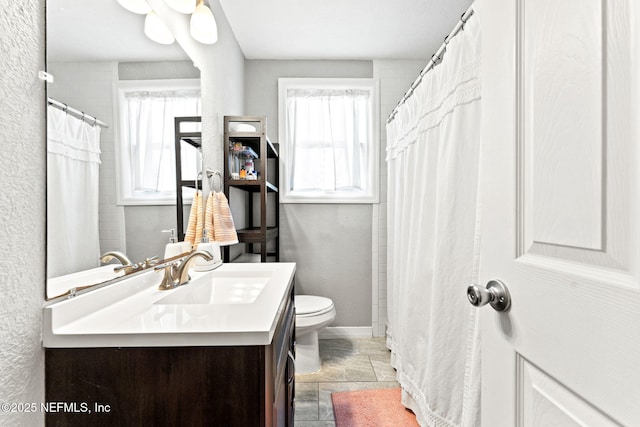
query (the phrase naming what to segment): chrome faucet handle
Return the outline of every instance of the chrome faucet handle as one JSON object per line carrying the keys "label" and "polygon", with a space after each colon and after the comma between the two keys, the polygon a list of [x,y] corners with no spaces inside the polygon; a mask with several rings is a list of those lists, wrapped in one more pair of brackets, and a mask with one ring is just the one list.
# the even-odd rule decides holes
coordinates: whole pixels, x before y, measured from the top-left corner
{"label": "chrome faucet handle", "polygon": [[167,290],[175,288],[180,285],[177,279],[176,281],[176,270],[178,265],[177,261],[173,263],[165,264],[155,267],[154,270],[155,272],[163,271],[164,275],[162,280],[158,288],[160,290]]}
{"label": "chrome faucet handle", "polygon": [[157,256],[152,256],[154,257],[147,258],[142,262],[140,264],[142,268],[148,268],[152,266],[157,265],[159,261],[159,257]]}
{"label": "chrome faucet handle", "polygon": [[213,261],[213,256],[207,251],[197,250],[192,252],[187,256],[184,259],[177,268],[176,272],[176,276],[179,285],[182,285],[188,283],[190,279],[188,272],[191,265],[197,257],[203,258],[208,261]]}
{"label": "chrome faucet handle", "polygon": [[124,271],[126,276],[126,274],[128,274],[132,273],[142,268],[142,265],[136,264],[128,264],[117,267],[114,268],[114,272],[118,273],[122,271]]}

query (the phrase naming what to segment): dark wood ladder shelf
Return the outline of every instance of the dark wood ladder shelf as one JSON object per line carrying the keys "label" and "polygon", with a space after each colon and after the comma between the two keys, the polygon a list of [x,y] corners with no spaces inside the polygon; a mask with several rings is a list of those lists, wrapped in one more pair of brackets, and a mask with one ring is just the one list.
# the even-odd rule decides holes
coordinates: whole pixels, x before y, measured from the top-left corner
{"label": "dark wood ladder shelf", "polygon": [[[224,193],[231,203],[232,196],[231,187],[249,193],[245,225],[236,224],[239,242],[245,244],[244,253],[239,255],[239,259],[245,260],[251,257],[241,255],[259,254],[261,262],[279,261],[279,211],[278,188],[277,183],[279,182],[278,145],[271,142],[266,134],[266,116],[224,116]],[[241,179],[231,176],[232,172],[240,173],[243,159],[252,159],[257,173],[257,179]],[[224,262],[231,262],[231,251],[229,247],[223,247]],[[270,203],[275,203],[275,209],[271,209],[272,214],[268,215],[267,211]],[[258,209],[258,222],[254,224],[254,209]],[[272,169],[268,165],[268,159],[273,159],[276,166]],[[259,252],[255,252],[254,245],[259,245]],[[254,195],[258,195],[258,202],[254,203]],[[233,150],[235,145],[240,145],[239,149]],[[268,245],[272,246],[271,251],[267,250]],[[242,126],[249,131],[241,131]]]}

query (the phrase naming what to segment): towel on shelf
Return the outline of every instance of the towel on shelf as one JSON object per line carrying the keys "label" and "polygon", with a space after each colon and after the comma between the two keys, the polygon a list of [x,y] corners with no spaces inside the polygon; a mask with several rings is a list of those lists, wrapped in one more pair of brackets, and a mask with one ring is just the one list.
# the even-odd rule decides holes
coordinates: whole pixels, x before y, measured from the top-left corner
{"label": "towel on shelf", "polygon": [[205,223],[207,233],[211,240],[217,242],[222,246],[226,246],[239,243],[237,234],[232,216],[227,199],[223,192],[214,192],[210,193],[206,203]]}
{"label": "towel on shelf", "polygon": [[201,242],[204,219],[202,216],[202,196],[201,191],[197,191],[194,195],[187,228],[184,241],[191,243],[194,248]]}

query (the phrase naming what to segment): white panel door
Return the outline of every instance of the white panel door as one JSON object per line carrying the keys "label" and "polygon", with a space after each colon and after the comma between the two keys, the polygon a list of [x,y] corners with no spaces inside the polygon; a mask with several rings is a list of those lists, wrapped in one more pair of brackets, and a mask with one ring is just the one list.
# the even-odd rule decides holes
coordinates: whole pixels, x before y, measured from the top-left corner
{"label": "white panel door", "polygon": [[511,292],[512,306],[507,313],[499,313],[489,306],[481,307],[482,349],[482,426],[640,426],[640,0],[479,0],[476,9],[483,31],[482,228],[481,286],[493,278],[503,281]]}

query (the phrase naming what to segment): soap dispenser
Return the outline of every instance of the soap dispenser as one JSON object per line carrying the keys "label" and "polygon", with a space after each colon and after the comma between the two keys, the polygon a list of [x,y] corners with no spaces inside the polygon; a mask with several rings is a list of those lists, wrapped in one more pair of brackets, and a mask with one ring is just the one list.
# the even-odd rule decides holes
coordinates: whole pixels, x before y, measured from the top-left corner
{"label": "soap dispenser", "polygon": [[166,245],[164,255],[164,259],[168,259],[182,254],[190,250],[185,250],[186,248],[185,242],[178,242],[177,238],[175,235],[175,229],[169,229],[167,230],[162,230],[163,233],[170,233],[169,241]]}
{"label": "soap dispenser", "polygon": [[204,260],[206,259],[200,257],[196,259],[194,269],[196,271],[207,271],[212,270],[222,265],[222,261],[220,251],[220,246],[218,242],[210,242],[207,236],[207,231],[208,230],[204,229],[201,243],[198,244],[197,249],[207,251],[212,255],[213,259],[210,261]]}

